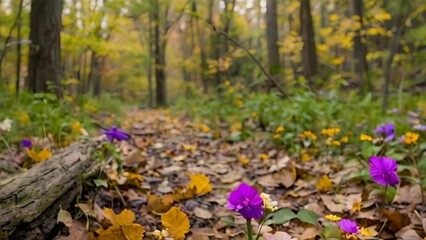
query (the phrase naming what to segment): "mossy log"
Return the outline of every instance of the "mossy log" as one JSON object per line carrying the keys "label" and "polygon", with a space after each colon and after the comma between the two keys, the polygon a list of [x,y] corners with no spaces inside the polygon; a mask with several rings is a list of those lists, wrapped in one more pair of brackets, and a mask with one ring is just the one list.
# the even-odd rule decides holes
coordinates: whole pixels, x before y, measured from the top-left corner
{"label": "mossy log", "polygon": [[74,144],[55,155],[46,161],[38,164],[26,171],[13,176],[0,182],[0,239],[46,239],[56,225],[56,217],[60,207],[64,209],[68,208],[81,191],[80,177],[89,172],[94,172],[98,165],[93,157],[96,147],[100,145],[101,141],[89,141],[87,142]]}

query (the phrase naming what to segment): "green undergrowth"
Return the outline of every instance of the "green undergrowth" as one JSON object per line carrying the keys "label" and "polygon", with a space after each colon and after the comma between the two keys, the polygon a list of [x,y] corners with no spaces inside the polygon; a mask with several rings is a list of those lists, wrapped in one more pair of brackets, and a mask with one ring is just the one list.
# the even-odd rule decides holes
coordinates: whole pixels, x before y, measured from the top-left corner
{"label": "green undergrowth", "polygon": [[239,134],[231,134],[231,140],[241,140],[251,136],[256,132],[265,131],[273,134],[277,127],[281,126],[285,127],[284,140],[293,138],[305,130],[309,130],[319,133],[321,129],[337,127],[346,132],[357,134],[373,134],[373,131],[378,125],[391,122],[396,124],[396,134],[400,135],[407,131],[412,129],[410,112],[418,114],[420,119],[426,119],[426,101],[419,96],[401,95],[390,98],[389,110],[383,113],[381,106],[381,99],[376,99],[370,94],[360,96],[354,91],[341,91],[333,90],[319,94],[308,91],[301,91],[286,98],[281,97],[275,93],[254,93],[239,85],[231,85],[227,82],[220,88],[222,92],[215,96],[208,96],[200,94],[192,99],[181,99],[173,108],[173,113],[192,118],[196,121],[208,125],[211,129],[229,128],[230,133],[238,130]]}
{"label": "green undergrowth", "polygon": [[[78,140],[82,129],[90,134],[94,133],[99,128],[96,124],[99,118],[114,114],[117,116],[126,109],[124,103],[108,94],[104,94],[97,98],[90,96],[82,95],[77,98],[73,98],[68,96],[59,99],[52,93],[34,93],[23,92],[18,97],[10,91],[0,90],[0,109],[0,122],[7,118],[12,119],[12,126],[11,131],[2,133],[10,144],[18,144],[21,139],[28,137],[38,137],[42,139],[47,139],[57,146],[66,146],[72,142]],[[2,143],[0,143],[0,149],[4,149],[7,147]]]}

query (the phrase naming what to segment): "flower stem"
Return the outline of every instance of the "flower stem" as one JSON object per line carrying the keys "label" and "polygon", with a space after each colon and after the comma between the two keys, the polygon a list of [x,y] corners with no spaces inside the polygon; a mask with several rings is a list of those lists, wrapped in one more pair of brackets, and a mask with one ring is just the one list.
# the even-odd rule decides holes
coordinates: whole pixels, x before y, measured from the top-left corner
{"label": "flower stem", "polygon": [[386,184],[384,194],[383,209],[385,208],[385,204],[387,203],[387,196],[388,184]]}
{"label": "flower stem", "polygon": [[247,236],[248,240],[253,240],[253,231],[251,221],[251,219],[246,219],[247,232]]}
{"label": "flower stem", "polygon": [[1,135],[0,136],[1,140],[3,141],[7,148],[11,156],[13,156],[13,153],[6,139]]}

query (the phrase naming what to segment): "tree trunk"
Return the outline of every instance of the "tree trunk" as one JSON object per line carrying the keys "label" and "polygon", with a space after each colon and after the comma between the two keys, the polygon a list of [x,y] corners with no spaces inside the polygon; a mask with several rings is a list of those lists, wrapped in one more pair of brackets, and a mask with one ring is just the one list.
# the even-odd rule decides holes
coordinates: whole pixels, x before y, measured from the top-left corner
{"label": "tree trunk", "polygon": [[98,164],[93,160],[92,156],[96,147],[102,142],[98,141],[90,141],[83,143],[79,143],[71,146],[44,162],[36,165],[32,168],[0,182],[0,224],[2,233],[7,235],[11,239],[45,239],[55,226],[57,214],[60,208],[66,209],[79,193],[75,188],[83,174],[92,175],[98,171]]}
{"label": "tree trunk", "polygon": [[314,84],[313,83],[313,77],[318,74],[318,63],[316,49],[314,30],[313,26],[313,22],[311,12],[310,0],[301,0],[300,12],[300,16],[301,32],[303,44],[302,55],[302,62],[303,72],[305,79],[309,81],[310,85]]}
{"label": "tree trunk", "polygon": [[18,23],[17,21],[17,53],[16,72],[16,86],[15,84],[16,95],[19,96],[20,87],[21,69],[21,29],[22,23],[21,25],[22,15],[23,0],[21,0],[19,4],[18,14],[17,19]]}
{"label": "tree trunk", "polygon": [[101,77],[104,59],[104,56],[98,56],[95,51],[92,51],[91,61],[89,77],[89,83],[90,89],[94,96],[99,96],[101,92]]}
{"label": "tree trunk", "polygon": [[62,0],[33,0],[31,4],[30,25],[30,37],[31,43],[28,68],[29,73],[27,86],[30,91],[37,92],[45,92],[49,91],[47,82],[52,82],[55,88],[54,91],[59,97],[60,91],[60,80],[61,74],[60,35],[62,24],[61,19],[63,4]]}
{"label": "tree trunk", "polygon": [[360,24],[360,28],[355,31],[354,44],[354,57],[356,62],[355,65],[356,72],[358,76],[359,89],[361,94],[372,91],[372,85],[369,77],[368,68],[368,64],[366,59],[367,51],[367,47],[364,40],[362,41],[361,31],[363,30],[363,0],[350,0],[352,7],[352,17],[359,18],[358,21]]}
{"label": "tree trunk", "polygon": [[156,102],[157,106],[165,106],[167,103],[166,81],[165,70],[165,51],[166,43],[165,39],[161,39],[160,26],[160,7],[157,1],[154,5],[153,20],[154,18],[154,49],[155,67],[156,89]]}
{"label": "tree trunk", "polygon": [[280,74],[281,69],[278,43],[278,33],[277,10],[277,0],[267,0],[267,9],[265,19],[266,17],[266,28],[267,50],[269,68],[269,72],[273,75],[276,80],[280,80]]}

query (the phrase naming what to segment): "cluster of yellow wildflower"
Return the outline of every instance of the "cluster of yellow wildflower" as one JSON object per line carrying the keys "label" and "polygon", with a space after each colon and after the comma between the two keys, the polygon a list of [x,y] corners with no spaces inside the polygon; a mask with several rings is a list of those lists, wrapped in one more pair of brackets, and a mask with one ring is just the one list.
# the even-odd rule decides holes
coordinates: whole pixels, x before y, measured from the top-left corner
{"label": "cluster of yellow wildflower", "polygon": [[272,200],[269,194],[261,193],[260,196],[262,198],[264,207],[269,210],[272,211],[276,211],[278,208],[278,202],[276,201],[272,201]]}
{"label": "cluster of yellow wildflower", "polygon": [[339,133],[342,130],[339,128],[326,128],[321,130],[321,134],[326,135],[329,137],[332,137]]}
{"label": "cluster of yellow wildflower", "polygon": [[299,135],[301,139],[302,138],[308,138],[314,141],[317,140],[317,136],[313,133],[310,131],[305,131]]}
{"label": "cluster of yellow wildflower", "polygon": [[341,146],[341,142],[337,140],[331,140],[329,137],[326,141],[326,145],[328,145]]}
{"label": "cluster of yellow wildflower", "polygon": [[278,126],[275,131],[275,133],[273,137],[275,139],[281,138],[280,137],[281,135],[279,134],[285,130],[286,129],[282,126]]}
{"label": "cluster of yellow wildflower", "polygon": [[168,233],[167,229],[164,229],[160,231],[158,230],[156,230],[151,233],[154,238],[157,239],[166,239],[164,238],[168,237]]}
{"label": "cluster of yellow wildflower", "polygon": [[417,141],[419,137],[419,134],[418,133],[410,132],[406,132],[404,136],[403,141],[406,144],[416,144]]}
{"label": "cluster of yellow wildflower", "polygon": [[370,136],[365,134],[361,134],[360,136],[360,140],[363,141],[370,141],[370,142],[374,139]]}

